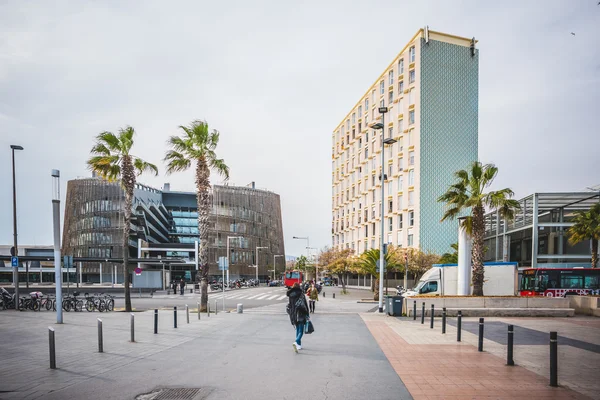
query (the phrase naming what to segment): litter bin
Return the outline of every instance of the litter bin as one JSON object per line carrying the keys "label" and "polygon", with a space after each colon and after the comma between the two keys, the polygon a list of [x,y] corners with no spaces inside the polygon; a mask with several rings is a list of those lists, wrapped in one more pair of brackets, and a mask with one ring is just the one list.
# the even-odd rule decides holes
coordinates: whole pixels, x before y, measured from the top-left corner
{"label": "litter bin", "polygon": [[402,314],[402,309],[403,297],[401,296],[388,296],[386,306],[388,315],[393,316],[401,316]]}

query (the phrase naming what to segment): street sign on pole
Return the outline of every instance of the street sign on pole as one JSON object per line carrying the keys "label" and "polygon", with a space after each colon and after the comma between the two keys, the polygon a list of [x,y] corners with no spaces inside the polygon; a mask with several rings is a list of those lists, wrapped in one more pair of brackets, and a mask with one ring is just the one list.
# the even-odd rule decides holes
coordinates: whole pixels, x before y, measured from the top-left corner
{"label": "street sign on pole", "polygon": [[135,271],[136,275],[139,275],[137,276],[141,275],[142,271],[142,269],[138,267],[134,269],[136,270]]}
{"label": "street sign on pole", "polygon": [[[377,260],[376,263],[376,270],[378,274],[380,270],[380,260]],[[387,270],[387,265],[385,265],[384,270],[385,273]]]}
{"label": "street sign on pole", "polygon": [[19,267],[18,266],[19,261],[18,260],[18,256],[12,256],[11,259],[11,266],[15,268]]}
{"label": "street sign on pole", "polygon": [[228,261],[227,257],[222,256],[220,257],[219,258],[219,270],[223,271],[228,270]]}

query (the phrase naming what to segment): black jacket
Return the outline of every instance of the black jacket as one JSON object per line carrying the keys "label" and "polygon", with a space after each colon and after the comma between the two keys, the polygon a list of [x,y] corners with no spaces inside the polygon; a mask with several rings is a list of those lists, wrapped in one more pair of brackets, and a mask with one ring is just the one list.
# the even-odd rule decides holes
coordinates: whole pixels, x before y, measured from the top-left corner
{"label": "black jacket", "polygon": [[[290,317],[291,324],[295,326],[300,323],[301,324],[305,323],[307,319],[308,313],[308,305],[304,294],[301,288],[290,288],[286,294],[289,299],[288,309],[288,313]],[[299,297],[304,304],[304,310],[296,308],[296,303]]]}

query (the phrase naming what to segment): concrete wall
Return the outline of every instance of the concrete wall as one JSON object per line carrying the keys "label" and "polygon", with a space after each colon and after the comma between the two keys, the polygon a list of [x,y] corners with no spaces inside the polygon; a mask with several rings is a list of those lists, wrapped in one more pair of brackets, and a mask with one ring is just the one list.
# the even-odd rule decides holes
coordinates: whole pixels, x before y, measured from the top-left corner
{"label": "concrete wall", "polygon": [[[570,298],[528,297],[449,297],[445,298],[441,297],[418,297],[410,298],[405,299],[409,310],[412,310],[414,300],[417,300],[417,313],[419,314],[423,301],[426,306],[426,311],[430,310],[432,303],[435,309],[450,308],[456,309],[467,308],[566,308],[570,308]],[[579,296],[570,296],[574,298]]]}
{"label": "concrete wall", "polygon": [[568,296],[570,303],[570,307],[574,309],[576,314],[597,316],[600,317],[600,297],[586,296]]}

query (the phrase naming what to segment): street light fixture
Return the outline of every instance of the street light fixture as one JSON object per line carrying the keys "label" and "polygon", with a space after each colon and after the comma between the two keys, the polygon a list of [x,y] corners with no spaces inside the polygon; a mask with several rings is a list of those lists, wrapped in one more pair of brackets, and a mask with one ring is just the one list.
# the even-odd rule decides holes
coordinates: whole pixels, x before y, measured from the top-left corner
{"label": "street light fixture", "polygon": [[274,255],[274,265],[273,270],[274,274],[273,276],[273,280],[276,280],[276,257],[284,257],[284,255]]}
{"label": "street light fixture", "polygon": [[264,246],[258,247],[257,245],[255,252],[256,250],[256,258],[255,262],[256,274],[257,285],[258,283],[258,270],[259,266],[258,255],[258,250],[261,249],[267,249],[269,248]]}
{"label": "street light fixture", "polygon": [[308,250],[315,250],[315,284],[318,280],[318,250],[317,248],[307,247]]}
{"label": "street light fixture", "polygon": [[[17,145],[10,145],[12,152],[12,166],[13,188],[13,225],[14,247],[14,254],[11,255],[18,257],[17,225],[16,197],[16,186],[15,163],[15,150],[24,150],[23,146]],[[14,309],[18,311],[19,295],[19,285],[18,266],[18,262],[17,265],[13,270],[13,281],[15,288],[15,303]]]}
{"label": "street light fixture", "polygon": [[[239,239],[243,237],[239,236],[227,236],[227,241],[226,246],[227,252],[227,256],[226,261],[227,259],[227,280],[229,281],[230,252],[229,251],[229,243],[231,239]],[[222,278],[223,282],[222,289],[223,296],[222,297],[223,311],[225,311],[225,269],[223,269],[222,274]]]}
{"label": "street light fixture", "polygon": [[[52,184],[53,227],[54,231],[54,254],[55,276],[55,292],[56,304],[62,305],[62,280],[61,257],[60,219],[60,174],[59,170],[52,170],[51,174],[53,183]],[[56,306],[57,314],[57,324],[62,324],[63,322],[62,306]]]}
{"label": "street light fixture", "polygon": [[[307,253],[307,257],[309,257],[309,253],[308,249],[310,248],[309,241],[309,237],[298,237],[294,236],[293,239],[302,240],[306,240],[307,242],[307,247],[306,245]],[[306,266],[305,268],[305,275],[306,273]],[[307,259],[308,261],[308,258]]]}
{"label": "street light fixture", "polygon": [[385,210],[385,204],[384,200],[385,194],[385,182],[386,178],[385,171],[385,145],[390,145],[396,142],[396,140],[392,138],[384,139],[385,115],[388,111],[388,107],[379,107],[379,111],[382,117],[382,122],[371,125],[372,128],[376,130],[381,130],[382,147],[381,152],[381,210],[380,251],[379,284],[379,289],[378,310],[381,314],[383,311],[383,274],[385,270],[385,256],[386,248],[384,238],[385,230],[384,232]]}

